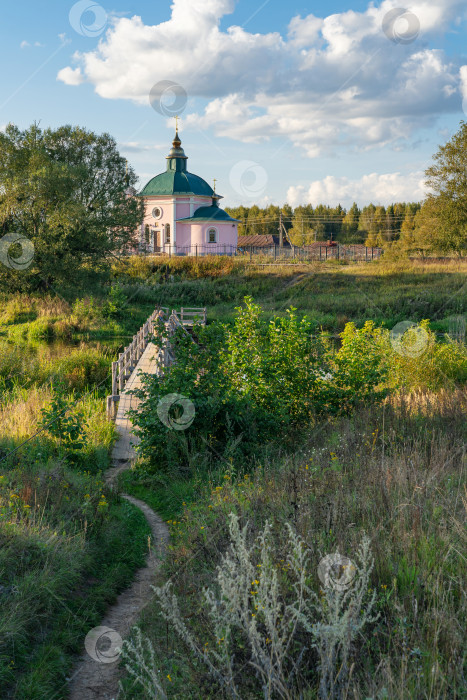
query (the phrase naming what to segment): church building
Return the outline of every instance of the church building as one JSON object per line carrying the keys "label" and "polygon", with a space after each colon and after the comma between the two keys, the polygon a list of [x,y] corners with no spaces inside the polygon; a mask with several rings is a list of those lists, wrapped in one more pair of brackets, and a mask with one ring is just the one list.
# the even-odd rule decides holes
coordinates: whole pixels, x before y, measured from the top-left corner
{"label": "church building", "polygon": [[182,147],[177,128],[172,148],[167,157],[167,170],[150,180],[138,195],[145,200],[145,214],[141,229],[140,248],[153,252],[169,253],[175,255],[234,254],[237,248],[238,232],[238,220],[231,218],[219,205],[219,200],[223,198],[203,179],[187,170],[187,157]]}

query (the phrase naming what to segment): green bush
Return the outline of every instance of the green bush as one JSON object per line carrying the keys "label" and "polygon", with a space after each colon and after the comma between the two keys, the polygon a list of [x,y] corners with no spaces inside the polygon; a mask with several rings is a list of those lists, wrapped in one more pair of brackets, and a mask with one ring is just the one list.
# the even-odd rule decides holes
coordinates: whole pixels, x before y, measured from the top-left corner
{"label": "green bush", "polygon": [[127,306],[127,301],[125,293],[121,286],[118,284],[113,284],[109,292],[108,298],[105,302],[102,308],[102,313],[105,318],[122,318]]}
{"label": "green bush", "polygon": [[53,335],[53,324],[49,320],[43,319],[38,319],[28,324],[28,331],[27,336],[29,341],[40,340],[45,340],[50,339]]}
{"label": "green bush", "polygon": [[465,383],[467,379],[467,349],[464,344],[453,342],[447,335],[443,342],[437,342],[435,334],[430,330],[429,321],[424,319],[418,326],[408,330],[402,337],[400,342],[391,347],[388,336],[385,341],[391,358],[392,378],[392,385],[397,388],[415,389],[420,388],[437,390],[442,387]]}
{"label": "green bush", "polygon": [[[285,317],[264,322],[261,309],[247,296],[244,307],[239,308],[232,328],[216,322],[205,328],[200,327],[195,330],[199,345],[183,334],[175,339],[177,362],[165,375],[147,377],[145,389],[139,393],[143,402],[134,418],[141,441],[140,449],[153,469],[178,464],[192,467],[199,458],[218,461],[219,456],[229,460],[241,460],[257,454],[258,446],[273,441],[291,449],[304,427],[310,426],[321,416],[348,412],[358,403],[379,400],[385,395],[384,384],[387,372],[379,342],[382,332],[370,322],[358,331],[351,323],[342,336],[342,346],[338,354],[322,332],[316,339],[311,334],[312,326],[306,318],[300,320],[292,308]],[[193,403],[196,411],[193,425],[184,431],[171,429],[182,413],[180,401],[169,408],[166,396],[181,395]],[[166,409],[165,424],[158,418],[161,407]],[[374,351],[367,351],[369,343]]]}

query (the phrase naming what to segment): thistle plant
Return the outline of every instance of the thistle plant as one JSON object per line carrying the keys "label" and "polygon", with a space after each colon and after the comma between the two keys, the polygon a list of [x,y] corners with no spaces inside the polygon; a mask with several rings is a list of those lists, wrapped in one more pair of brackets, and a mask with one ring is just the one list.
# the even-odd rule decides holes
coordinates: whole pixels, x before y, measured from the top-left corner
{"label": "thistle plant", "polygon": [[245,664],[253,669],[263,697],[291,699],[296,696],[295,678],[305,655],[316,649],[319,661],[317,669],[320,675],[320,696],[324,699],[341,697],[349,676],[349,660],[353,643],[365,625],[376,619],[371,613],[376,597],[368,593],[369,578],[373,566],[368,537],[364,539],[357,552],[356,574],[351,587],[346,590],[327,588],[320,597],[309,587],[310,573],[309,553],[303,541],[287,523],[286,562],[274,562],[274,544],[271,525],[268,521],[254,542],[249,542],[248,525],[241,527],[238,516],[231,512],[229,518],[230,548],[223,556],[217,570],[217,586],[203,589],[202,606],[205,614],[208,639],[203,645],[185,623],[170,582],[163,587],[154,589],[159,599],[163,617],[172,624],[176,632],[196,657],[205,663],[210,674],[231,698],[244,697]]}
{"label": "thistle plant", "polygon": [[143,636],[139,628],[135,626],[133,638],[124,639],[121,650],[121,658],[124,662],[127,671],[144,690],[148,697],[154,700],[166,700],[167,696],[161,684],[160,675],[157,665],[154,648],[151,641],[146,637]]}
{"label": "thistle plant", "polygon": [[318,597],[310,588],[306,589],[305,611],[299,611],[299,619],[306,631],[310,633],[313,639],[312,647],[318,651],[320,680],[319,693],[322,700],[345,698],[350,674],[349,660],[353,644],[363,628],[368,624],[376,621],[379,614],[372,614],[377,592],[369,590],[370,575],[374,565],[370,549],[370,539],[365,536],[357,550],[354,564],[356,571],[351,584],[348,588],[326,586],[322,596]]}

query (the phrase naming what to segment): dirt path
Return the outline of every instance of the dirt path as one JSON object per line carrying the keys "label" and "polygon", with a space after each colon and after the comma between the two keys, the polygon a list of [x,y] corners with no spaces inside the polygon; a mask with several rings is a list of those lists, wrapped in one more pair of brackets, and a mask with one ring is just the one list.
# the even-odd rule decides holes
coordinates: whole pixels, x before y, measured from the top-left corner
{"label": "dirt path", "polygon": [[[142,610],[155,595],[151,588],[168,544],[169,535],[167,526],[155,512],[144,502],[126,494],[120,495],[142,511],[151,529],[151,548],[145,566],[138,571],[130,587],[119,595],[114,605],[110,607],[99,626],[115,631],[120,637],[108,637],[105,631],[100,633],[103,655],[106,661],[115,657],[115,661],[106,663],[96,660],[85,651],[75,667],[68,687],[70,700],[114,700],[118,693],[118,684],[122,674],[118,661],[118,653],[113,655],[113,648],[118,647],[118,639],[127,637],[131,628],[136,622]],[[132,426],[127,416],[127,411],[137,406],[138,400],[128,392],[141,385],[139,370],[154,374],[158,369],[154,361],[155,349],[150,343],[128,382],[120,400],[116,421],[116,426],[119,436],[112,453],[113,467],[106,472],[105,479],[107,486],[114,489],[119,474],[130,467],[135,456],[134,445],[138,442],[132,432]],[[106,659],[104,650],[106,644],[111,647]]]}
{"label": "dirt path", "polygon": [[[125,494],[121,494],[125,499],[142,510],[150,526],[152,533],[151,550],[147,560],[146,566],[138,571],[131,586],[119,595],[116,602],[107,612],[100,626],[115,630],[123,640],[128,634],[141,612],[154,595],[150,586],[154,583],[155,575],[158,569],[167,546],[169,536],[167,527],[157,514],[144,502]],[[121,676],[121,669],[119,669],[118,658],[113,663],[100,663],[93,658],[85,651],[76,666],[71,680],[69,684],[69,700],[111,700],[117,697],[119,680]]]}

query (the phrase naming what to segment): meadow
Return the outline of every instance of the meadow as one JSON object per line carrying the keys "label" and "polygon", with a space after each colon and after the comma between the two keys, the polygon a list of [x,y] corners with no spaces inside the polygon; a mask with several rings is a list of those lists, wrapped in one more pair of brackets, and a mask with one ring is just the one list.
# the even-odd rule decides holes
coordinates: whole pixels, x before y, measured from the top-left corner
{"label": "meadow", "polygon": [[[108,316],[90,316],[87,302],[70,315],[70,305],[59,298],[18,296],[4,299],[0,325],[0,675],[1,698],[63,698],[67,692],[67,677],[89,629],[98,624],[108,606],[120,591],[130,584],[136,570],[144,564],[150,530],[142,513],[105,486],[101,474],[110,466],[109,451],[115,439],[114,427],[105,417],[104,399],[109,387],[109,364],[115,355],[123,329],[110,326]],[[99,334],[105,326],[106,343],[71,336],[83,329],[92,335],[94,323]]]}
{"label": "meadow", "polygon": [[306,314],[316,328],[334,332],[342,331],[346,322],[353,321],[360,325],[370,318],[380,325],[391,327],[401,320],[411,319],[417,321],[427,318],[431,320],[433,329],[446,333],[449,328],[448,318],[452,315],[464,313],[467,299],[466,281],[467,265],[466,261],[376,261],[370,264],[346,264],[338,261],[266,267],[232,259],[210,258],[194,260],[179,258],[169,259],[149,257],[126,259],[114,267],[114,276],[124,287],[125,291],[133,300],[143,304],[156,302],[175,307],[186,306],[208,306],[208,318],[228,321],[232,319],[234,308],[249,294],[270,314],[284,314],[290,306],[296,307],[301,314]]}
{"label": "meadow", "polygon": [[[106,607],[129,582],[144,559],[149,530],[141,512],[106,488],[103,477],[116,432],[105,416],[104,399],[109,390],[109,364],[158,303],[171,307],[208,306],[208,327],[197,331],[201,352],[179,341],[185,370],[174,370],[160,386],[148,387],[148,403],[141,422],[144,448],[136,468],[121,475],[120,488],[149,503],[170,525],[171,543],[158,586],[170,581],[179,602],[182,628],[162,592],[145,610],[123,658],[133,671],[123,682],[122,697],[214,698],[237,697],[338,698],[461,698],[465,689],[463,627],[465,616],[465,473],[467,356],[464,343],[447,335],[465,314],[467,262],[377,262],[365,265],[317,264],[264,268],[231,259],[147,258],[125,258],[114,264],[112,285],[74,294],[62,288],[59,295],[3,295],[0,330],[0,682],[5,698],[62,698],[68,672],[88,630],[99,623]],[[230,636],[222,634],[203,595],[204,585],[219,595],[219,571],[232,543],[232,513],[239,517],[257,575],[247,581],[245,614],[258,616],[255,638],[239,621],[229,622]],[[294,607],[298,582],[288,525],[308,550],[303,584],[316,599],[312,623],[297,625],[283,656],[254,603],[275,580],[278,617]],[[333,599],[316,574],[320,559],[337,550],[356,562],[366,533],[375,567],[360,574],[367,583],[361,599]],[[171,434],[154,419],[154,406],[162,390],[192,396],[198,410],[192,432]],[[407,319],[422,324],[424,343],[421,353],[395,352],[386,330]],[[270,578],[260,576],[262,550],[256,546],[268,522],[271,529]],[[254,644],[276,660],[268,672],[251,666]],[[366,623],[355,637],[345,625],[351,603]],[[323,367],[335,377],[332,390],[313,374]],[[261,309],[257,324],[245,313],[248,303]],[[327,629],[334,641],[324,644],[317,629]],[[226,384],[225,362],[236,368]],[[337,605],[338,619],[329,618],[331,606]],[[224,659],[233,658],[230,678]],[[263,672],[271,685],[265,696]]]}

